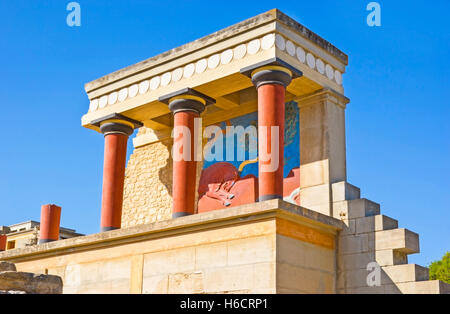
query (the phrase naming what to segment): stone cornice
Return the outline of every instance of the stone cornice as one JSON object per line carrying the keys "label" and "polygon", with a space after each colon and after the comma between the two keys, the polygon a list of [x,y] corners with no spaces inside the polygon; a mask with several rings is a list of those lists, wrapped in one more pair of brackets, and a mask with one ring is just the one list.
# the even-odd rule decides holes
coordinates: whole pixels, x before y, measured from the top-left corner
{"label": "stone cornice", "polygon": [[274,9],[233,25],[189,43],[160,54],[130,66],[124,68],[85,84],[85,88],[88,93],[102,86],[127,77],[143,71],[147,69],[180,57],[218,42],[241,33],[246,32],[256,27],[275,21],[281,22],[290,28],[294,30],[303,37],[326,51],[335,57],[346,66],[348,62],[348,56],[329,42],[277,9]]}
{"label": "stone cornice", "polygon": [[194,88],[214,99],[252,86],[251,81],[240,70],[275,59],[296,69],[303,73],[303,78],[294,79],[287,92],[299,97],[304,90],[302,83],[317,89],[321,87],[332,89],[343,94],[342,75],[345,71],[346,59],[331,45],[277,10],[273,10],[254,18],[243,22],[192,43],[176,49],[169,53],[144,61],[139,67],[133,66],[120,71],[88,84],[87,89],[90,102],[88,113],[82,117],[82,125],[95,130],[100,131],[92,122],[112,113],[120,113],[142,122],[169,113],[167,106],[160,101],[160,97],[184,88]]}
{"label": "stone cornice", "polygon": [[338,88],[342,83],[342,73],[325,60],[319,57],[314,53],[304,49],[296,42],[294,42],[283,35],[273,32],[234,47],[226,49],[208,57],[193,61],[185,65],[138,82],[127,87],[112,91],[108,94],[91,99],[89,112],[93,112],[98,111],[104,108],[113,106],[141,95],[153,92],[160,88],[167,87],[184,79],[190,79],[209,71],[216,70],[220,71],[220,67],[229,65],[232,66],[234,62],[261,54],[265,51],[269,51],[275,49],[275,55],[279,54],[281,58],[285,57],[294,59],[290,63],[298,63],[319,75],[323,81],[330,81],[330,85],[335,84]]}

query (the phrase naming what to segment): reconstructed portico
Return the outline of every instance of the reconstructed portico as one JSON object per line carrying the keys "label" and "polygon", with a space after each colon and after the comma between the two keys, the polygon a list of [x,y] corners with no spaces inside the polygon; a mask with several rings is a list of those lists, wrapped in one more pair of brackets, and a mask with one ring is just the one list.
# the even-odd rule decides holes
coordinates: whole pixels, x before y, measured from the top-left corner
{"label": "reconstructed portico", "polygon": [[[344,94],[342,77],[348,61],[347,55],[299,23],[275,9],[190,43],[105,76],[85,85],[90,102],[88,111],[82,118],[82,125],[104,135],[105,147],[100,234],[49,243],[36,247],[0,253],[0,260],[14,261],[19,270],[57,274],[64,278],[64,292],[75,293],[97,292],[136,293],[444,293],[450,291],[448,285],[438,281],[428,281],[428,269],[409,263],[406,255],[419,252],[419,239],[416,233],[398,227],[398,221],[380,214],[380,205],[361,197],[360,189],[348,183],[346,170],[345,112],[349,100]],[[256,159],[246,152],[243,162],[210,161],[198,155],[213,139],[203,137],[204,128],[215,125],[219,133],[240,123],[257,128],[258,154]],[[368,285],[368,267],[372,262],[379,266],[380,280],[376,285]],[[134,149],[125,170],[127,141],[135,129]],[[244,134],[243,147],[248,145]]]}
{"label": "reconstructed portico", "polygon": [[[163,54],[111,74],[85,85],[91,101],[89,111],[82,119],[83,126],[99,131],[98,123],[92,123],[111,114],[119,114],[145,125],[133,141],[136,148],[170,140],[172,128],[182,124],[192,130],[192,142],[201,141],[202,130],[194,131],[193,119],[202,116],[202,128],[253,112],[258,111],[259,152],[258,201],[283,197],[283,166],[274,171],[261,171],[264,167],[263,154],[271,149],[271,129],[278,127],[278,160],[282,166],[284,158],[284,103],[296,100],[300,109],[300,123],[301,189],[300,204],[326,214],[332,215],[332,183],[346,181],[345,166],[345,126],[344,111],[347,100],[343,95],[342,77],[347,63],[347,56],[329,43],[277,10],[273,10],[264,14]],[[186,185],[186,180],[196,178],[196,162],[172,161],[169,156],[167,163],[173,163],[172,180],[168,178],[165,189],[169,186],[174,217],[196,212],[196,189],[193,184]],[[166,96],[174,95],[186,89],[201,95],[200,99],[176,99],[178,111],[172,113]],[[160,196],[149,191],[146,197],[151,198]],[[188,109],[180,109],[181,103],[188,103]],[[125,204],[129,200],[125,194]]]}

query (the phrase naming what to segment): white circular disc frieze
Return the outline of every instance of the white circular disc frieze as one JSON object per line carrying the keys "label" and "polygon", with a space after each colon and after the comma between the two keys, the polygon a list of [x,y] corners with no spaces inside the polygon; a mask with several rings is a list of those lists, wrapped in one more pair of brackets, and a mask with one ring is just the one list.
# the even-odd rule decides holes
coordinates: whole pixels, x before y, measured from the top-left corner
{"label": "white circular disc frieze", "polygon": [[318,58],[316,61],[316,67],[318,71],[320,74],[324,74],[325,72],[325,67],[324,62],[320,59]]}
{"label": "white circular disc frieze", "polygon": [[277,33],[275,37],[275,41],[277,48],[278,48],[283,51],[285,50],[286,46],[286,42],[283,36],[282,36],[278,34]]}
{"label": "white circular disc frieze", "polygon": [[301,62],[304,63],[306,59],[306,54],[303,48],[299,47],[297,47],[296,52],[297,59]]}
{"label": "white circular disc frieze", "polygon": [[179,68],[175,69],[172,73],[172,81],[176,82],[180,80],[181,80],[181,79],[183,75],[183,70],[182,68]]}
{"label": "white circular disc frieze", "polygon": [[231,62],[233,58],[233,50],[231,49],[229,49],[222,52],[220,58],[221,56],[221,64],[225,65]]}
{"label": "white circular disc frieze", "polygon": [[245,44],[241,44],[234,48],[234,59],[238,60],[243,58],[246,54],[247,50],[247,48]]}
{"label": "white circular disc frieze", "polygon": [[206,59],[202,59],[198,61],[197,60],[196,67],[196,73],[203,73],[206,69],[208,65],[208,64]]}
{"label": "white circular disc frieze", "polygon": [[218,54],[217,54],[210,56],[208,59],[208,68],[213,69],[217,67],[219,65],[220,61],[220,55]]}
{"label": "white circular disc frieze", "polygon": [[264,36],[261,41],[261,47],[263,50],[267,50],[271,48],[272,48],[275,43],[275,34],[269,34],[265,36]]}
{"label": "white circular disc frieze", "polygon": [[98,108],[99,103],[98,99],[95,99],[90,102],[89,111],[90,112],[96,111]]}
{"label": "white circular disc frieze", "polygon": [[261,45],[261,43],[259,39],[257,39],[250,41],[248,44],[248,49],[247,47],[248,54],[253,55],[257,53],[260,49]]}
{"label": "white circular disc frieze", "polygon": [[143,81],[139,84],[139,94],[144,94],[148,91],[149,87],[149,81],[147,80]]}
{"label": "white circular disc frieze", "polygon": [[155,90],[159,87],[160,83],[160,76],[155,76],[157,77],[153,77],[150,81],[150,88],[151,90]]}
{"label": "white circular disc frieze", "polygon": [[337,70],[335,70],[334,77],[335,75],[335,80],[337,84],[342,85],[342,76],[341,72],[340,72]]}
{"label": "white circular disc frieze", "polygon": [[128,93],[130,98],[132,98],[136,96],[138,92],[139,87],[137,86],[139,85],[135,84],[131,86],[130,85]]}
{"label": "white circular disc frieze", "polygon": [[184,77],[187,78],[191,78],[195,71],[195,65],[192,63],[187,65],[184,68]]}
{"label": "white circular disc frieze", "polygon": [[161,86],[165,86],[169,85],[169,84],[171,80],[172,76],[171,72],[168,72],[164,73],[161,77]]}
{"label": "white circular disc frieze", "polygon": [[296,48],[293,42],[289,40],[286,43],[286,50],[290,56],[294,56],[296,53]]}
{"label": "white circular disc frieze", "polygon": [[328,64],[325,66],[325,70],[326,76],[329,78],[327,79],[333,80],[334,76],[334,71],[332,67]]}
{"label": "white circular disc frieze", "polygon": [[183,70],[182,68],[178,68],[178,69],[173,70],[172,75],[172,81],[174,82],[178,82],[183,76]]}
{"label": "white circular disc frieze", "polygon": [[115,104],[117,102],[118,94],[117,92],[115,92],[111,93],[108,97],[108,104],[111,105]]}
{"label": "white circular disc frieze", "polygon": [[107,105],[108,101],[108,96],[104,95],[106,96],[102,96],[99,101],[99,108],[103,108]]}
{"label": "white circular disc frieze", "polygon": [[315,65],[315,60],[314,56],[310,53],[307,53],[306,57],[307,65],[312,69],[314,69]]}
{"label": "white circular disc frieze", "polygon": [[118,98],[119,102],[121,102],[125,100],[128,96],[128,89],[126,88],[124,88],[119,91]]}

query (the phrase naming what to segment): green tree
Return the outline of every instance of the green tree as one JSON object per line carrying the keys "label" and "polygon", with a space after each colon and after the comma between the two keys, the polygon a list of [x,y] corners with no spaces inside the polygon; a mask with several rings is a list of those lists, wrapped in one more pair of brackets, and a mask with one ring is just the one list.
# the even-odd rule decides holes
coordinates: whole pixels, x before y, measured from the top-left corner
{"label": "green tree", "polygon": [[431,264],[429,267],[430,280],[440,280],[442,281],[450,284],[450,252],[447,252],[443,257],[441,260],[433,262]]}

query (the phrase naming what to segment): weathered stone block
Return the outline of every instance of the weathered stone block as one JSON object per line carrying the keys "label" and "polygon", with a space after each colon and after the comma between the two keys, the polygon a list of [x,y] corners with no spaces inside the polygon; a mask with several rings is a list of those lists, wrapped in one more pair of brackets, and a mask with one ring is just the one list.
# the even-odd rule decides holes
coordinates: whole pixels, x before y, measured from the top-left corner
{"label": "weathered stone block", "polygon": [[227,244],[228,248],[227,261],[227,265],[234,265],[249,264],[261,262],[269,262],[274,260],[275,256],[275,240],[273,236],[267,236],[263,237],[259,237],[242,239],[230,241]]}
{"label": "weathered stone block", "polygon": [[332,198],[333,202],[341,201],[346,200],[350,200],[359,199],[360,197],[360,190],[359,188],[344,181],[340,181],[342,182],[333,183],[332,186]]}
{"label": "weathered stone block", "polygon": [[356,220],[354,219],[349,219],[351,220],[345,219],[341,220],[344,222],[347,227],[344,227],[340,232],[340,234],[341,236],[346,235],[354,235],[356,232]]}
{"label": "weathered stone block", "polygon": [[389,217],[382,215],[377,215],[373,216],[356,218],[356,233],[358,234],[362,233],[366,233],[385,230],[396,229],[398,226],[398,221]]}
{"label": "weathered stone block", "polygon": [[418,253],[420,251],[419,244],[419,235],[407,229],[394,229],[390,230],[380,231],[375,233],[375,244],[376,250],[381,250],[392,249],[397,250],[406,254]]}
{"label": "weathered stone block", "polygon": [[50,275],[39,275],[32,273],[9,271],[0,272],[0,290],[4,290],[23,291],[30,294],[61,294],[63,285],[61,277]]}
{"label": "weathered stone block", "polygon": [[184,273],[170,274],[168,278],[168,293],[173,294],[183,294],[202,293],[204,292],[203,275],[204,274],[200,271],[192,273]]}
{"label": "weathered stone block", "polygon": [[338,266],[340,270],[345,271],[349,270],[366,269],[368,264],[375,261],[375,252],[364,252],[366,253],[361,253],[341,255],[338,256]]}
{"label": "weathered stone block", "polygon": [[150,276],[143,278],[143,282],[142,291],[143,294],[167,294],[168,292],[168,277],[167,273],[162,275],[158,275]]}
{"label": "weathered stone block", "polygon": [[347,254],[360,253],[367,252],[369,249],[368,236],[367,234],[361,234],[363,235],[358,235],[340,236],[338,242],[338,246],[339,254]]}
{"label": "weathered stone block", "polygon": [[448,284],[438,280],[433,280],[429,281],[411,282],[401,283],[397,284],[397,288],[399,289],[401,293],[406,294],[450,294],[450,284]]}
{"label": "weathered stone block", "polygon": [[204,271],[204,286],[205,292],[210,293],[229,293],[233,291],[239,291],[243,290],[250,291],[254,288],[253,281],[254,283],[254,272],[253,265],[242,265],[238,266],[228,267],[217,269],[208,269]]}
{"label": "weathered stone block", "polygon": [[291,265],[282,263],[277,263],[277,292],[281,289],[285,289],[297,291],[306,291],[309,293],[317,293],[322,294],[335,293],[335,278],[334,273],[330,273]]}
{"label": "weathered stone block", "polygon": [[429,280],[429,273],[428,268],[423,267],[415,264],[406,264],[404,265],[398,265],[382,267],[383,270],[386,274],[393,282],[398,283],[402,282],[419,281]]}
{"label": "weathered stone block", "polygon": [[227,242],[222,242],[220,243],[216,243],[208,245],[203,245],[196,248],[195,255],[195,269],[198,270],[207,268],[222,267],[227,265]]}
{"label": "weathered stone block", "polygon": [[333,217],[340,219],[352,219],[356,218],[372,216],[380,214],[380,206],[379,204],[363,198],[364,199],[358,199],[346,201],[339,201],[333,203]]}
{"label": "weathered stone block", "polygon": [[12,263],[4,261],[0,261],[0,272],[7,271],[16,271],[16,267],[14,263]]}
{"label": "weathered stone block", "polygon": [[375,251],[376,260],[379,265],[382,266],[387,266],[398,265],[407,264],[408,262],[408,258],[406,254],[405,253],[390,249],[391,250],[381,250]]}

